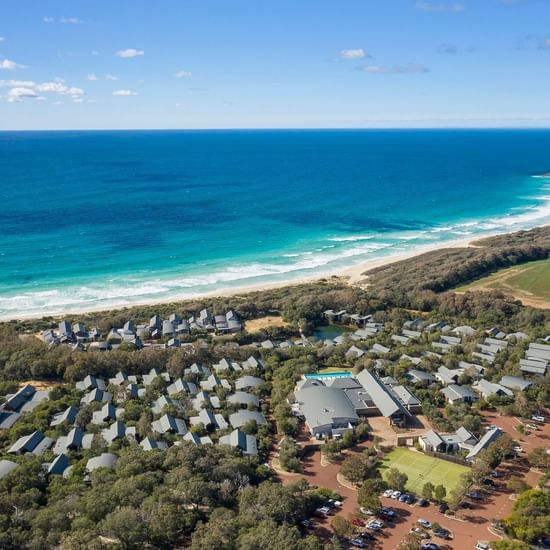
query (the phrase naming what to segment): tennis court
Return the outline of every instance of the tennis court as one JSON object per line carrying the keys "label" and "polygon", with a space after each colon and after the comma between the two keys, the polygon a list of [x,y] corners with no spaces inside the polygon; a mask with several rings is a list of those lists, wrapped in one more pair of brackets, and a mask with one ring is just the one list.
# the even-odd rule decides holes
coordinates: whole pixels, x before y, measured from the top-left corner
{"label": "tennis court", "polygon": [[385,478],[385,472],[390,468],[395,468],[408,476],[407,489],[412,492],[421,493],[423,485],[427,482],[431,482],[434,486],[440,485],[444,485],[448,495],[457,484],[461,474],[470,471],[468,467],[437,458],[431,457],[422,453],[400,448],[396,448],[385,456],[380,467],[381,474]]}

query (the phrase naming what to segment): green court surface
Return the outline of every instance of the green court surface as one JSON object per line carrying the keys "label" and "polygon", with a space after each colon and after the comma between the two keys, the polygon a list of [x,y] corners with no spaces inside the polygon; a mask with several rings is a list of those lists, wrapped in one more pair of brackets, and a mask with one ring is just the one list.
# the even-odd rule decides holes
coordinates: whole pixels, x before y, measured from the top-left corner
{"label": "green court surface", "polygon": [[426,482],[430,482],[435,486],[442,484],[446,489],[448,495],[457,484],[460,476],[463,473],[469,471],[468,467],[437,458],[431,457],[419,452],[416,452],[401,448],[396,448],[385,456],[379,469],[384,479],[386,471],[390,468],[395,468],[409,477],[406,486],[409,491],[420,494],[423,486]]}

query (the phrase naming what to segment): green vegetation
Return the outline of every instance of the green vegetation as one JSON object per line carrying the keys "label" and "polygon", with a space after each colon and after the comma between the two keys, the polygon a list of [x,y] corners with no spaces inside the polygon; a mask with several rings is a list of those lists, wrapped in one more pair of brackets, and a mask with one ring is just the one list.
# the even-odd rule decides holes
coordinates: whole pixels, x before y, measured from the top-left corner
{"label": "green vegetation", "polygon": [[396,448],[386,455],[383,460],[380,469],[382,476],[393,489],[390,479],[392,469],[396,469],[407,476],[405,488],[420,495],[425,484],[429,481],[433,486],[444,485],[450,491],[457,485],[462,474],[469,471],[467,467],[429,456],[416,452],[401,448]]}
{"label": "green vegetation", "polygon": [[455,289],[460,292],[472,290],[500,290],[509,294],[519,299],[524,300],[532,304],[539,302],[541,306],[550,307],[550,260],[542,260],[529,263],[511,268],[500,270],[495,273],[480,279],[470,284]]}
{"label": "green vegetation", "polygon": [[514,505],[512,513],[506,520],[506,526],[511,535],[520,540],[531,543],[537,541],[541,536],[550,534],[550,493],[541,490],[531,489],[520,495]]}

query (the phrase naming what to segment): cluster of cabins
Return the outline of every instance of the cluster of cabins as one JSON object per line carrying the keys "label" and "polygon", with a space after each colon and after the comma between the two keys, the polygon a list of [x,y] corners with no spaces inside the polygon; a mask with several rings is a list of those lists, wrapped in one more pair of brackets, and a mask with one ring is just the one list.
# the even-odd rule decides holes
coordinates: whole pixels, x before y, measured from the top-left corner
{"label": "cluster of cabins", "polygon": [[65,320],[60,322],[57,329],[47,329],[41,333],[42,340],[50,345],[68,344],[77,349],[87,349],[99,351],[106,351],[117,347],[126,342],[132,344],[139,349],[155,341],[164,340],[163,345],[167,347],[179,347],[181,338],[189,335],[193,332],[199,332],[214,333],[220,335],[236,333],[242,331],[242,323],[238,315],[231,310],[224,314],[216,315],[208,308],[203,308],[198,315],[185,318],[173,312],[166,320],[155,314],[148,323],[138,324],[131,320],[127,321],[122,328],[113,328],[106,334],[102,334],[98,328],[87,329],[83,323],[77,322],[72,324]]}
{"label": "cluster of cabins", "polygon": [[[50,430],[47,435],[37,430],[18,439],[5,451],[9,455],[23,455],[29,453],[39,457],[49,450],[55,459],[43,465],[48,474],[69,474],[73,455],[84,450],[107,450],[118,441],[136,442],[145,451],[168,448],[186,441],[198,446],[214,444],[227,445],[239,449],[244,456],[254,456],[258,453],[256,435],[249,435],[248,424],[253,423],[259,426],[268,424],[260,409],[260,395],[265,381],[261,377],[264,363],[252,356],[240,363],[224,359],[210,368],[196,363],[184,371],[184,378],[171,379],[168,373],[154,369],[142,376],[132,376],[120,371],[108,380],[89,375],[75,385],[81,395],[80,404],[70,406],[55,413],[50,420]],[[149,435],[141,438],[134,423],[125,421],[125,402],[130,399],[144,401],[150,409],[153,420]],[[6,399],[1,408],[8,414],[20,414],[48,396],[28,385]],[[89,471],[106,460],[113,466],[116,454],[106,452],[92,458],[87,467]],[[77,422],[77,414],[88,405],[92,407],[91,420],[84,426]],[[148,388],[152,385],[163,388],[156,399],[148,398]],[[0,468],[7,472],[12,467],[4,460]],[[11,427],[16,419],[5,426]],[[50,437],[60,432],[64,435]],[[222,409],[230,414],[222,414]]]}
{"label": "cluster of cabins", "polygon": [[497,427],[493,427],[486,431],[481,438],[477,438],[463,426],[452,433],[439,433],[431,429],[419,438],[419,443],[423,450],[430,452],[442,454],[455,454],[461,451],[465,452],[465,460],[470,461],[474,460],[482,450],[486,448],[503,434],[502,430]]}
{"label": "cluster of cabins", "polygon": [[6,395],[4,401],[0,406],[0,430],[10,429],[19,419],[25,412],[30,412],[37,406],[48,398],[49,390],[37,390],[33,385],[25,385],[14,394]]}
{"label": "cluster of cabins", "polygon": [[384,416],[393,426],[405,426],[410,422],[412,415],[421,412],[421,402],[404,386],[399,384],[391,377],[381,378],[375,373],[364,369],[356,377],[339,375],[320,375],[316,377],[309,375],[298,382],[293,397],[292,408],[296,416],[304,420],[312,436],[317,439],[323,439],[329,437],[340,437],[344,432],[353,430],[362,417],[375,416]]}

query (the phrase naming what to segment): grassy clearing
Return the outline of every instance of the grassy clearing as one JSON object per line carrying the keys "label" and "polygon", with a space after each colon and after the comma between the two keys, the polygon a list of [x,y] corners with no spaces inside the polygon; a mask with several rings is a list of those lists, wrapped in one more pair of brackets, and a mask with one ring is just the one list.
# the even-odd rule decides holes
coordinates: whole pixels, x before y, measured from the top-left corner
{"label": "grassy clearing", "polygon": [[285,327],[289,325],[289,323],[285,321],[279,316],[272,315],[246,321],[246,328],[247,332],[252,333],[271,327]]}
{"label": "grassy clearing", "polygon": [[541,260],[502,270],[469,284],[455,289],[459,292],[463,292],[469,290],[500,290],[517,298],[534,307],[550,307],[550,260]]}
{"label": "grassy clearing", "polygon": [[383,477],[385,477],[386,473],[389,468],[396,468],[408,476],[407,489],[417,494],[421,492],[423,486],[426,482],[430,482],[435,486],[440,484],[444,486],[447,491],[448,496],[457,484],[461,474],[468,471],[468,467],[446,461],[441,459],[430,457],[421,453],[411,451],[401,448],[396,448],[387,455],[385,457],[380,468]]}

